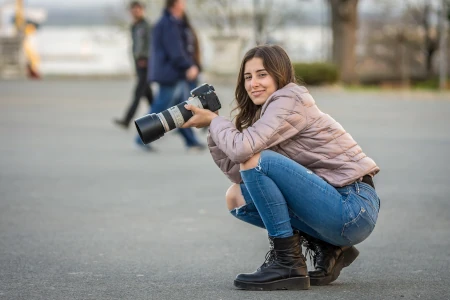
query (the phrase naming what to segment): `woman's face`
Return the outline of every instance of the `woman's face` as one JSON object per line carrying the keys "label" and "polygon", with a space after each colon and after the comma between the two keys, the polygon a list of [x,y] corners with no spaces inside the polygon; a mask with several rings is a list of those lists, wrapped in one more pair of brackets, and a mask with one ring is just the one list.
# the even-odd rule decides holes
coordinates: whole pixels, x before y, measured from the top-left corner
{"label": "woman's face", "polygon": [[260,105],[264,104],[271,94],[272,94],[277,90],[277,86],[274,80],[270,74],[266,71],[263,65],[263,59],[255,57],[245,63],[244,70],[244,78],[245,88],[250,98],[255,105]]}
{"label": "woman's face", "polygon": [[174,4],[174,8],[175,6],[177,10],[184,12],[185,10],[186,4],[186,0],[179,0]]}

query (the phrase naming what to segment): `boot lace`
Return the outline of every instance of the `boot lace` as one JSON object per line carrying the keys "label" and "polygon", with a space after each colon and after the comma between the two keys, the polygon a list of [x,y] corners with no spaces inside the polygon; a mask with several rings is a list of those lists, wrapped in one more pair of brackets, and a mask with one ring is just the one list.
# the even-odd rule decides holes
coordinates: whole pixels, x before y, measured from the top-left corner
{"label": "boot lace", "polygon": [[270,246],[270,250],[266,253],[264,262],[259,269],[262,269],[272,264],[276,259],[276,252],[274,248],[274,244],[273,240],[269,239]]}
{"label": "boot lace", "polygon": [[316,261],[318,253],[319,251],[320,253],[320,247],[315,243],[304,238],[303,239],[303,243],[302,243],[306,250],[305,251],[305,256],[308,257],[312,261],[314,266],[316,265]]}
{"label": "boot lace", "polygon": [[[298,261],[294,264],[285,264],[280,260],[278,255],[282,253],[288,253],[292,251],[291,249],[281,250],[275,250],[274,247],[274,243],[272,239],[269,239],[270,246],[270,250],[266,253],[265,260],[264,262],[259,269],[259,270],[274,264],[279,266],[282,267],[290,269],[294,269],[302,266],[302,264],[301,260],[296,260]],[[305,256],[300,252],[300,257],[303,261],[306,260]],[[303,241],[300,241],[300,246],[302,242]]]}
{"label": "boot lace", "polygon": [[327,247],[327,245],[322,243],[319,241],[311,239],[307,240],[308,239],[303,239],[303,246],[306,248],[305,255],[310,258],[313,262],[314,267],[317,267],[317,263],[322,263],[326,256],[327,257],[333,255],[333,248],[331,247]]}

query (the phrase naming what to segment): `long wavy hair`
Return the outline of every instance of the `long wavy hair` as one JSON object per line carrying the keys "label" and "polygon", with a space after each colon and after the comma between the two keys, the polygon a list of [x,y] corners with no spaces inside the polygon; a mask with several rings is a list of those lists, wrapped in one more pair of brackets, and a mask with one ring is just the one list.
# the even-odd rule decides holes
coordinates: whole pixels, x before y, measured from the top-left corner
{"label": "long wavy hair", "polygon": [[240,131],[247,128],[255,123],[260,117],[262,105],[255,105],[250,98],[245,88],[245,77],[244,79],[245,64],[253,58],[261,58],[265,69],[274,80],[279,90],[290,83],[297,83],[293,67],[289,57],[283,48],[277,45],[262,45],[250,49],[245,55],[241,64],[236,86],[235,95],[236,107],[232,110],[237,112],[235,122],[236,128]]}
{"label": "long wavy hair", "polygon": [[200,46],[198,36],[195,30],[190,21],[190,19],[185,12],[183,16],[183,19],[186,25],[190,31],[192,35],[193,51],[192,55],[194,60],[194,62],[201,71],[202,67],[200,51]]}

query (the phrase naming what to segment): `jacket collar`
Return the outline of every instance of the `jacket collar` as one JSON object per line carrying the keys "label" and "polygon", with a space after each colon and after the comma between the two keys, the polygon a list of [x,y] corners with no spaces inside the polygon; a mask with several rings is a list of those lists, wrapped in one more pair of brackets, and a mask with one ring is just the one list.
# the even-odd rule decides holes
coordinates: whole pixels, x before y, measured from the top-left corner
{"label": "jacket collar", "polygon": [[295,83],[290,83],[283,87],[284,88],[279,89],[276,91],[270,96],[269,97],[263,105],[261,111],[261,115],[263,114],[270,102],[272,102],[274,99],[287,91],[296,91],[294,90],[300,91],[300,89],[305,89],[303,90],[307,91],[305,87],[300,86]]}
{"label": "jacket collar", "polygon": [[164,16],[168,18],[173,22],[179,23],[183,20],[178,19],[173,15],[172,15],[168,9],[164,9],[164,13],[163,11]]}

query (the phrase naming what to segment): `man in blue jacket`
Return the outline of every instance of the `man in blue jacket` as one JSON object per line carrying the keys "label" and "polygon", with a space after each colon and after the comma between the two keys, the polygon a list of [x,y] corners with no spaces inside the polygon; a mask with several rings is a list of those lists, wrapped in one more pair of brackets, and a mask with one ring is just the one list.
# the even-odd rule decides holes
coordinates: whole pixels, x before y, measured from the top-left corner
{"label": "man in blue jacket", "polygon": [[[165,9],[162,16],[154,27],[152,34],[152,39],[150,52],[149,71],[148,81],[159,83],[159,92],[152,106],[150,113],[159,113],[186,100],[189,95],[189,91],[193,86],[199,74],[199,67],[194,55],[195,41],[195,36],[185,15],[185,0],[166,0]],[[207,147],[200,143],[191,128],[184,129],[178,129],[182,136],[188,149],[203,150]],[[147,149],[152,149],[147,145],[143,145],[138,136],[136,142]]]}

